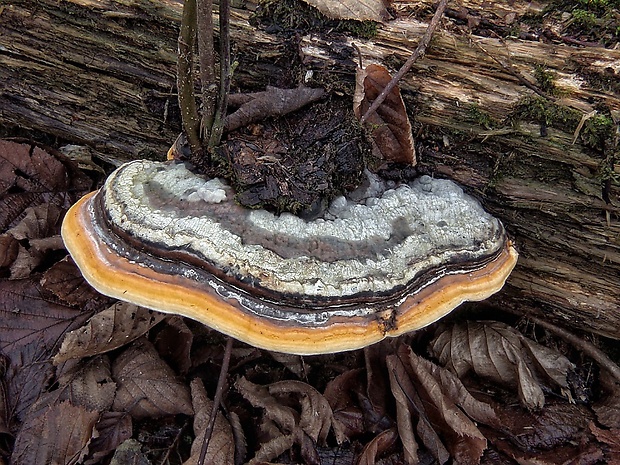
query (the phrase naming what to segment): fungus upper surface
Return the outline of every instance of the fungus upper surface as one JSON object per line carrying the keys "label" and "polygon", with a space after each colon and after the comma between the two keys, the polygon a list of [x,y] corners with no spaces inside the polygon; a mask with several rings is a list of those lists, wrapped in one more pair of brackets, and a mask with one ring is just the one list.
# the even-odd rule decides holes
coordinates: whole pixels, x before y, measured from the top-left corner
{"label": "fungus upper surface", "polygon": [[354,349],[419,328],[438,319],[466,300],[482,300],[501,288],[518,257],[500,222],[484,211],[478,202],[453,183],[424,176],[410,184],[388,187],[379,181],[333,202],[323,217],[308,222],[291,214],[275,215],[264,210],[249,210],[236,205],[232,189],[218,179],[207,180],[186,168],[184,164],[142,161],[126,164],[111,175],[99,193],[85,197],[70,210],[63,226],[63,237],[69,250],[88,281],[100,292],[165,312],[183,314],[248,343],[276,351],[309,354]]}

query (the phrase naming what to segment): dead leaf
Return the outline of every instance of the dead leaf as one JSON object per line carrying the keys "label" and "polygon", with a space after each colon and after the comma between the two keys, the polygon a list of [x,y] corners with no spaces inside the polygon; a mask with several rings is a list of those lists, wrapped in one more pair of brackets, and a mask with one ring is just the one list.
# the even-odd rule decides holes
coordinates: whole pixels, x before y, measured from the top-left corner
{"label": "dead leaf", "polygon": [[164,325],[160,325],[161,329],[155,337],[154,344],[158,352],[161,356],[169,365],[174,366],[179,374],[187,374],[191,366],[192,361],[190,355],[191,350],[194,337],[192,332],[181,317],[177,316],[166,316]]}
{"label": "dead leaf", "polygon": [[365,446],[357,461],[357,465],[374,465],[378,462],[378,457],[383,454],[394,446],[398,438],[398,433],[396,428],[391,428],[384,431],[376,436],[367,444]]}
{"label": "dead leaf", "polygon": [[324,15],[332,19],[345,19],[362,21],[369,20],[379,22],[383,22],[389,18],[389,14],[386,9],[383,0],[303,0],[308,4],[316,8]]}
{"label": "dead leaf", "polygon": [[292,380],[278,382],[271,384],[268,389],[271,395],[278,398],[296,398],[301,408],[300,414],[299,427],[316,443],[324,445],[332,423],[332,412],[328,402],[316,389],[306,383],[299,381]]}
{"label": "dead leaf", "polygon": [[41,287],[35,279],[25,279],[12,281],[0,281],[0,352],[8,358],[5,381],[7,385],[10,417],[9,422],[23,421],[23,416],[30,406],[40,395],[54,372],[50,360],[65,332],[81,325],[91,314],[70,308],[60,304],[52,294]]}
{"label": "dead leaf", "polygon": [[159,356],[152,344],[145,339],[140,339],[122,352],[112,364],[112,376],[118,386],[117,393],[113,406],[114,411],[127,411],[136,419],[168,415],[183,414],[189,415],[193,414],[188,386],[177,380],[173,371]]}
{"label": "dead leaf", "polygon": [[[366,120],[365,125],[371,132],[373,143],[373,152],[377,158],[390,162],[404,163],[414,166],[416,162],[416,158],[411,126],[398,85],[388,95],[382,104]],[[361,119],[392,78],[387,69],[381,65],[371,64],[364,69],[358,68],[356,75],[356,86],[354,94],[354,112],[357,118]]]}
{"label": "dead leaf", "polygon": [[96,357],[82,360],[59,375],[58,380],[59,388],[56,390],[62,392],[59,399],[65,399],[70,400],[72,404],[82,406],[89,410],[102,412],[110,408],[114,400],[116,391],[116,383],[111,379],[110,362],[107,356],[98,356]]}
{"label": "dead leaf", "polygon": [[620,465],[620,429],[615,429],[605,430],[597,427],[593,422],[589,422],[589,428],[599,442],[606,444],[609,447],[605,454],[606,459],[605,461],[606,465]]}
{"label": "dead leaf", "polygon": [[10,275],[10,271],[9,267],[14,263],[18,256],[20,247],[19,243],[11,234],[4,234],[0,235],[0,270],[2,273],[1,277],[7,277]]}
{"label": "dead leaf", "polygon": [[599,424],[612,429],[620,429],[620,383],[616,382],[611,376],[602,376],[599,381],[601,385],[601,392],[603,395],[601,399],[593,405],[593,409],[596,415],[596,418]]}
{"label": "dead leaf", "polygon": [[[424,412],[422,402],[402,361],[396,355],[390,355],[387,360],[390,382],[392,389],[392,393],[396,401],[397,427],[403,448],[405,462],[411,465],[419,463],[418,453],[419,447],[415,434],[416,429],[421,440],[433,456],[443,465],[450,457],[449,453],[430,423]],[[416,416],[417,427],[413,421]],[[418,413],[415,417],[413,413]]]}
{"label": "dead leaf", "polygon": [[306,378],[308,374],[307,371],[307,367],[304,362],[304,358],[302,356],[277,352],[269,352],[269,356],[270,356],[275,360],[280,363],[290,371],[300,378]]}
{"label": "dead leaf", "polygon": [[[264,386],[254,384],[242,377],[235,385],[240,394],[255,407],[261,407],[264,411],[264,418],[269,421],[263,423],[263,432],[270,428],[267,440],[263,442],[251,463],[273,460],[282,453],[291,448],[293,444],[298,444],[308,460],[317,455],[316,446],[324,444],[333,422],[333,417],[331,409],[326,399],[311,386],[300,381],[283,381]],[[297,405],[297,409],[288,405]]]}
{"label": "dead leaf", "polygon": [[364,369],[351,369],[339,375],[328,383],[324,392],[324,396],[331,406],[333,414],[333,429],[339,441],[350,440],[366,432],[367,431],[364,420],[364,414],[357,400],[357,396],[353,393],[360,390],[360,386],[364,385]]}
{"label": "dead leaf", "polygon": [[95,465],[101,463],[101,459],[111,452],[117,449],[126,440],[132,436],[132,418],[130,414],[126,412],[116,412],[106,411],[101,414],[100,418],[95,426],[98,436],[94,438],[89,446],[89,453],[87,458],[84,462],[85,465]]}
{"label": "dead leaf", "polygon": [[521,403],[531,409],[541,408],[544,404],[543,380],[535,373],[539,373],[561,388],[567,388],[566,375],[575,367],[569,360],[557,351],[544,347],[526,338],[513,328],[500,322],[464,322],[443,330],[431,343],[431,350],[434,356],[438,358],[440,363],[461,377],[471,370],[479,376],[504,385],[516,387]]}
{"label": "dead leaf", "polygon": [[458,464],[478,464],[486,445],[486,439],[466,413],[465,408],[479,418],[490,423],[497,424],[498,420],[490,406],[475,400],[466,390],[457,378],[446,370],[415,354],[410,347],[403,345],[398,350],[397,355],[388,355],[388,366],[392,390],[397,401],[397,422],[399,434],[405,448],[405,458],[410,463],[417,463],[417,450],[413,433],[415,418],[415,430],[420,440],[440,463],[444,463],[451,457]]}
{"label": "dead leaf", "polygon": [[12,465],[53,464],[75,464],[81,461],[86,454],[91,440],[99,413],[95,411],[90,411],[80,406],[73,406],[68,400],[46,409],[43,415],[32,417],[25,423],[17,436],[11,460]]}
{"label": "dead leaf", "polygon": [[[194,379],[190,384],[192,400],[192,405],[195,413],[194,420],[194,428],[195,438],[192,444],[190,457],[183,465],[193,465],[197,464],[201,451],[204,440],[206,430],[212,411],[213,405],[213,401],[208,398],[202,381],[198,379]],[[205,463],[216,465],[227,465],[234,464],[235,443],[231,426],[219,410],[218,410],[212,435],[210,440],[205,459]]]}
{"label": "dead leaf", "polygon": [[[51,251],[65,249],[59,234],[63,211],[50,203],[28,208],[24,211],[24,217],[12,228],[2,235],[2,245],[6,248],[2,251],[4,266],[10,267],[10,279],[19,279],[28,277],[33,270],[41,264]],[[12,242],[9,237],[14,238]]]}
{"label": "dead leaf", "polygon": [[133,341],[140,337],[165,318],[164,314],[157,312],[125,302],[117,302],[105,310],[92,317],[84,326],[66,335],[58,352],[54,357],[54,364],[58,364],[64,361],[74,358],[81,358],[101,354],[120,347]]}
{"label": "dead leaf", "polygon": [[[572,404],[565,401],[550,400],[541,410],[534,412],[524,409],[517,405],[498,407],[502,427],[498,429],[485,429],[485,435],[495,448],[520,463],[527,464],[542,464],[557,465],[581,463],[593,464],[599,462],[604,457],[599,447],[595,447],[598,451],[590,449],[592,444],[596,444],[588,430],[588,424],[593,420],[593,416],[589,408],[583,405]],[[579,457],[584,451],[586,456]]]}
{"label": "dead leaf", "polygon": [[59,153],[51,154],[34,145],[17,143],[12,141],[0,140],[0,230],[6,230],[22,217],[27,208],[45,204],[52,205],[63,211],[69,208],[77,199],[90,190],[92,181],[77,169],[76,165]]}
{"label": "dead leaf", "polygon": [[100,308],[102,304],[108,300],[96,291],[88,284],[70,256],[67,256],[50,267],[43,275],[40,282],[43,287],[51,292],[57,297],[69,305],[79,308],[87,309],[92,308]]}

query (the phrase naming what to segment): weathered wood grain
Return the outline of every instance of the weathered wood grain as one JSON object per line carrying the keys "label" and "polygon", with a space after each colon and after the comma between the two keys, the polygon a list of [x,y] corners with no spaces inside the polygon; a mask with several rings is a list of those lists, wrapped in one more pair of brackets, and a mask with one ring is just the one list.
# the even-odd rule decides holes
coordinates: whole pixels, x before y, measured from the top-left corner
{"label": "weathered wood grain", "polygon": [[[620,51],[519,39],[481,37],[468,33],[467,27],[445,19],[425,57],[417,63],[400,86],[414,122],[421,172],[454,179],[483,201],[485,207],[501,218],[515,239],[522,256],[504,291],[491,301],[498,306],[537,315],[616,339],[620,338],[620,162],[617,121],[620,114]],[[75,143],[89,145],[104,157],[117,161],[137,157],[162,158],[179,130],[175,107],[174,83],[176,42],[181,3],[169,0],[82,0],[30,2],[17,0],[0,8],[0,126],[29,128]],[[309,83],[328,83],[347,93],[351,87],[357,59],[353,44],[360,49],[365,62],[383,62],[394,69],[411,53],[427,25],[413,14],[432,2],[402,2],[395,3],[395,10],[404,15],[380,28],[377,36],[368,40],[338,35],[312,34],[293,40],[268,33],[250,24],[248,10],[235,10],[233,24],[235,51],[240,63],[234,85],[259,91],[265,84],[277,84],[310,75]],[[543,5],[515,0],[509,9],[502,5],[482,8],[481,2],[470,0],[466,4],[499,23],[510,14],[510,24]],[[590,113],[607,130],[586,137],[594,126],[586,126],[574,137],[580,118]],[[557,91],[538,93],[537,69],[551,74]]]}

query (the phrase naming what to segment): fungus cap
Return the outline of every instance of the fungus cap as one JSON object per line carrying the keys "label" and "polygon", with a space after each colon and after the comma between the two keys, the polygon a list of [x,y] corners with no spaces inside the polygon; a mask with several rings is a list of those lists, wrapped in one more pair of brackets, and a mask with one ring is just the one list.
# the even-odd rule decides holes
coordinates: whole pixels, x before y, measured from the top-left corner
{"label": "fungus cap", "polygon": [[89,283],[101,293],[164,312],[184,315],[249,344],[275,351],[300,354],[318,354],[361,348],[389,336],[396,336],[425,326],[440,318],[465,301],[483,300],[500,289],[517,261],[517,254],[501,223],[483,210],[479,203],[454,183],[424,176],[411,183],[388,188],[377,181],[351,195],[353,199],[337,198],[322,217],[309,222],[287,213],[278,216],[263,210],[248,210],[235,203],[233,190],[219,179],[206,180],[177,162],[136,161],[122,166],[109,177],[103,188],[84,197],[68,211],[61,230],[67,248]]}

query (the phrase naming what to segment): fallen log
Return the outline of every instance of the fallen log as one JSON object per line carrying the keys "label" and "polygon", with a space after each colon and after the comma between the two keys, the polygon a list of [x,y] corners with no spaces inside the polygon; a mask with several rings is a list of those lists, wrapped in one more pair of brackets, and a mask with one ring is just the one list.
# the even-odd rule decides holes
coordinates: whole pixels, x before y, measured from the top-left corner
{"label": "fallen log", "polygon": [[[518,38],[475,35],[478,25],[508,27],[533,10],[530,2],[516,0],[509,8],[494,2],[483,9],[480,1],[464,1],[469,10],[452,10],[437,31],[426,54],[400,84],[414,125],[420,172],[453,179],[477,196],[492,213],[501,218],[520,249],[520,261],[503,292],[491,300],[494,305],[523,314],[532,314],[619,340],[620,336],[620,158],[618,150],[618,121],[620,113],[620,51],[528,35]],[[179,131],[175,89],[175,54],[181,7],[180,1],[106,0],[30,1],[18,0],[0,7],[0,125],[2,135],[42,133],[61,142],[88,145],[97,156],[114,163],[137,157],[162,159]],[[300,83],[327,86],[332,92],[348,94],[352,90],[358,48],[365,63],[380,62],[395,70],[413,51],[432,14],[431,2],[402,2],[393,3],[396,19],[384,23],[370,39],[326,31],[295,36],[278,34],[250,20],[252,3],[233,11],[233,43],[238,66],[233,85],[238,89],[260,91],[267,85],[293,86]]]}

